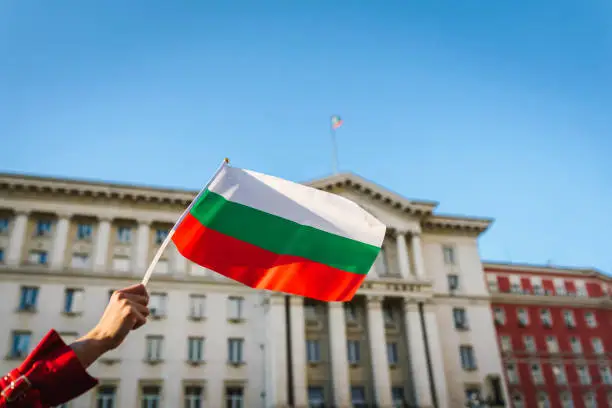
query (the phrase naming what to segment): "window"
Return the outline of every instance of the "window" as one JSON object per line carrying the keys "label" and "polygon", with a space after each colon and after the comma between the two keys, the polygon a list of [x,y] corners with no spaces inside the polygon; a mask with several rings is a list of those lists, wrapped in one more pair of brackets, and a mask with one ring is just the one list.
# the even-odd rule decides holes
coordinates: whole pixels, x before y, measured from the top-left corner
{"label": "window", "polygon": [[399,360],[398,353],[398,348],[397,343],[393,342],[389,343],[387,343],[387,351],[388,363],[391,365],[395,365],[397,364]]}
{"label": "window", "polygon": [[580,339],[577,337],[574,336],[570,337],[570,344],[572,352],[576,354],[581,354],[583,351],[582,345]]}
{"label": "window", "polygon": [[395,321],[394,316],[393,309],[387,305],[384,305],[382,309],[384,322],[386,326],[395,326]]}
{"label": "window", "polygon": [[197,363],[203,361],[204,337],[188,337],[188,361],[193,363]]}
{"label": "window", "polygon": [[38,250],[34,250],[29,252],[29,255],[28,260],[30,264],[39,265],[46,265],[48,262],[48,254],[46,251]]}
{"label": "window", "polygon": [[523,308],[519,308],[518,310],[517,308],[517,313],[519,324],[523,326],[527,326],[529,323],[529,315],[527,310]]}
{"label": "window", "polygon": [[352,406],[355,408],[365,408],[366,406],[365,392],[365,388],[361,386],[351,386],[351,398]]}
{"label": "window", "polygon": [[513,393],[511,399],[512,397],[512,402],[513,408],[525,408],[524,401],[522,394],[517,393]]}
{"label": "window", "polygon": [[583,395],[583,399],[585,407],[586,408],[597,408],[597,403],[595,394],[592,392],[587,392]]}
{"label": "window", "polygon": [[71,268],[76,269],[84,269],[88,268],[89,264],[89,255],[84,253],[75,253],[72,255],[71,264]]}
{"label": "window", "polygon": [[51,221],[47,220],[41,220],[37,221],[36,226],[35,235],[40,237],[45,236],[49,236],[51,233]]}
{"label": "window", "polygon": [[150,295],[148,308],[149,306],[150,315],[155,318],[160,318],[166,315],[166,305],[167,297],[165,293],[151,293]]}
{"label": "window", "polygon": [[493,293],[497,293],[499,290],[497,279],[497,277],[495,276],[490,276],[492,277],[487,277],[488,287],[490,292]]}
{"label": "window", "polygon": [[473,349],[471,346],[460,346],[460,351],[461,363],[463,370],[475,370],[477,367]]}
{"label": "window", "polygon": [[28,355],[31,336],[31,332],[15,331],[12,335],[12,344],[11,348],[10,357],[15,358],[22,358]]}
{"label": "window", "polygon": [[455,291],[459,289],[459,280],[458,275],[453,274],[449,274],[448,276],[447,274],[447,279],[448,283],[449,291]]}
{"label": "window", "polygon": [[403,387],[392,387],[391,391],[392,395],[392,398],[393,408],[403,408],[406,404],[404,389]]}
{"label": "window", "polygon": [[0,234],[7,234],[9,229],[9,219],[4,217],[2,218],[0,218]]}
{"label": "window", "polygon": [[323,408],[325,404],[323,387],[317,386],[308,386],[308,408]]}
{"label": "window", "polygon": [[357,311],[356,306],[352,303],[344,303],[344,309],[346,321],[350,323],[353,323],[357,321]]}
{"label": "window", "polygon": [[348,340],[347,342],[348,356],[348,360],[349,364],[359,364],[360,360],[360,345],[359,341],[353,340]]}
{"label": "window", "polygon": [[243,396],[244,392],[242,387],[231,386],[226,388],[226,408],[244,408],[244,398]]}
{"label": "window", "polygon": [[456,262],[455,257],[455,252],[453,247],[446,245],[442,247],[443,252],[444,262],[447,265],[455,265]]}
{"label": "window", "polygon": [[546,336],[546,339],[547,349],[549,353],[555,353],[559,352],[558,342],[556,337],[554,336]]}
{"label": "window", "polygon": [[229,338],[228,341],[228,359],[230,363],[235,364],[239,364],[243,363],[243,346],[244,340],[237,338]]}
{"label": "window", "polygon": [[203,404],[202,402],[203,390],[202,386],[195,386],[191,385],[189,386],[185,386],[184,392],[185,396],[185,408],[202,408]]}
{"label": "window", "polygon": [[120,226],[117,230],[117,239],[119,243],[126,244],[131,242],[132,228],[124,226]]}
{"label": "window", "polygon": [[595,315],[593,312],[585,312],[585,320],[587,327],[591,328],[595,328],[597,327],[597,323]]}
{"label": "window", "polygon": [[552,327],[552,317],[551,313],[549,309],[540,309],[540,317],[542,324],[546,327]]}
{"label": "window", "polygon": [[570,392],[564,392],[560,394],[561,404],[562,408],[574,408],[573,400]]}
{"label": "window", "polygon": [[512,351],[512,343],[511,338],[510,336],[502,335],[504,336],[500,336],[500,342],[502,351],[507,351],[505,352]]}
{"label": "window", "polygon": [[567,291],[565,285],[566,284],[562,281],[558,281],[554,283],[555,289],[557,295],[561,295],[563,296],[567,295]]}
{"label": "window", "polygon": [[544,293],[544,291],[541,285],[539,284],[532,284],[533,292],[536,295],[543,295]]}
{"label": "window", "polygon": [[161,336],[146,336],[146,361],[152,362],[161,361],[162,357],[163,337]]}
{"label": "window", "polygon": [[92,236],[92,233],[93,229],[91,224],[78,224],[77,227],[77,240],[91,240]]}
{"label": "window", "polygon": [[461,308],[453,308],[453,314],[454,324],[456,329],[466,329],[468,328],[466,312],[465,309]]}
{"label": "window", "polygon": [[612,385],[612,371],[610,367],[606,366],[600,366],[599,370],[600,372],[601,379],[603,384]]}
{"label": "window", "polygon": [[169,230],[167,229],[157,229],[155,233],[155,243],[158,245],[162,244],[168,235],[169,234]]}
{"label": "window", "polygon": [[588,366],[580,365],[575,367],[578,375],[580,384],[587,385],[591,383],[591,379],[590,374],[588,370]]}
{"label": "window", "polygon": [[141,404],[142,408],[161,408],[161,388],[158,386],[143,386],[142,389]]}
{"label": "window", "polygon": [[0,248],[0,263],[4,263],[4,249],[2,248]]}
{"label": "window", "polygon": [[124,272],[128,272],[130,269],[130,259],[129,257],[121,256],[114,256],[113,258],[112,265],[112,269],[115,271]]}
{"label": "window", "polygon": [[517,294],[521,294],[522,292],[521,286],[519,282],[512,282],[511,285],[511,292]]}
{"label": "window", "polygon": [[307,358],[309,363],[318,363],[320,360],[320,342],[317,340],[306,340]]}
{"label": "window", "polygon": [[72,314],[81,313],[83,310],[83,305],[84,291],[81,289],[75,289],[69,288],[65,290],[65,294],[64,307],[63,312],[68,314]]}
{"label": "window", "polygon": [[536,350],[536,346],[535,341],[533,336],[528,335],[523,337],[524,344],[526,351],[531,352],[535,352]]}
{"label": "window", "polygon": [[39,288],[35,287],[22,287],[21,292],[19,310],[24,311],[31,311],[36,309],[37,299]]}
{"label": "window", "polygon": [[564,310],[563,313],[565,323],[568,328],[573,328],[576,326],[575,319],[573,312],[574,311],[568,310]]}
{"label": "window", "polygon": [[506,317],[504,309],[499,307],[495,307],[494,310],[494,318],[496,323],[500,325],[504,325],[506,322]]}
{"label": "window", "polygon": [[98,387],[96,395],[96,408],[116,408],[116,386],[104,385],[99,387]]}
{"label": "window", "polygon": [[310,322],[317,321],[316,307],[314,304],[310,303],[305,303],[304,306],[305,319]]}
{"label": "window", "polygon": [[509,385],[510,384],[518,384],[519,380],[519,378],[517,370],[515,365],[513,364],[507,364],[506,367],[506,372]]}
{"label": "window", "polygon": [[552,371],[555,378],[555,383],[559,385],[562,385],[567,384],[567,377],[565,374],[565,367],[561,364],[553,364],[552,367]]}
{"label": "window", "polygon": [[205,315],[205,302],[206,298],[202,295],[190,295],[189,317],[193,319],[202,319]]}
{"label": "window", "polygon": [[543,392],[538,392],[537,397],[537,408],[551,408],[550,401],[547,393]]}
{"label": "window", "polygon": [[244,299],[240,297],[232,297],[234,296],[228,298],[228,319],[233,320],[239,320],[243,319],[243,305]]}
{"label": "window", "polygon": [[531,364],[531,368],[530,366],[532,380],[534,384],[543,384],[544,380],[541,367],[540,364]]}
{"label": "window", "polygon": [[595,337],[591,339],[592,342],[593,352],[597,354],[604,354],[604,346],[601,339],[597,337]]}

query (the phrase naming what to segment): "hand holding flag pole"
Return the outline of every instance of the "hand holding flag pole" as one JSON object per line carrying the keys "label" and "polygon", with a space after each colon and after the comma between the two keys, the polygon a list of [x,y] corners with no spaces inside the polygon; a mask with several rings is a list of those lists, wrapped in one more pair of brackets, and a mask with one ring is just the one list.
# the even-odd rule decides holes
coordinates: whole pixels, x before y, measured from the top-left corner
{"label": "hand holding flag pole", "polygon": [[213,175],[193,200],[178,219],[160,246],[144,275],[141,283],[145,286],[148,284],[154,269],[164,251],[170,242],[177,228],[185,217],[189,212],[194,204],[203,193],[208,188],[210,184],[217,176],[225,166],[229,165],[229,159],[226,157]]}

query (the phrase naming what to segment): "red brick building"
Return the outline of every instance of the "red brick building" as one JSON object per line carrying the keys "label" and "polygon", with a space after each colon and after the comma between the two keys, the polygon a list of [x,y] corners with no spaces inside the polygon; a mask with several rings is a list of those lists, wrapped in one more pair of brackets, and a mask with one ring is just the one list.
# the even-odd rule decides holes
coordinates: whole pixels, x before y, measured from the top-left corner
{"label": "red brick building", "polygon": [[512,407],[517,408],[555,407],[566,408],[596,408],[612,407],[612,279],[597,270],[498,263],[484,263],[485,274],[492,297],[492,306],[501,353]]}

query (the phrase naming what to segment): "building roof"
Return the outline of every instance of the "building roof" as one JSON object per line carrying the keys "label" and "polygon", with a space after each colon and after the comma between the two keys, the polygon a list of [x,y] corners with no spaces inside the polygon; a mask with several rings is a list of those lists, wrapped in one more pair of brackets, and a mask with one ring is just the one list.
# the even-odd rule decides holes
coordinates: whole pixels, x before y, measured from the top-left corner
{"label": "building roof", "polygon": [[489,261],[483,261],[483,267],[485,271],[489,270],[513,272],[540,273],[554,275],[574,275],[584,277],[594,277],[609,281],[612,281],[612,277],[604,272],[598,269],[590,267],[572,267],[547,264],[548,265],[513,262]]}

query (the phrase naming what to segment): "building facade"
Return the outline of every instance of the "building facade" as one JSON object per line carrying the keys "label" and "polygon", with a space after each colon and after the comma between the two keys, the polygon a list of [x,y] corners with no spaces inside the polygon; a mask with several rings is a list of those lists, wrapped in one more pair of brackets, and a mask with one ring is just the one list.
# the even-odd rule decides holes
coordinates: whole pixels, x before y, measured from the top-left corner
{"label": "building facade", "polygon": [[[91,367],[91,374],[100,379],[100,387],[69,403],[66,407],[224,407],[397,406],[453,408],[463,406],[468,398],[486,400],[493,406],[502,406],[507,399],[488,289],[478,251],[478,237],[492,222],[488,219],[438,215],[434,211],[438,203],[409,200],[354,175],[345,174],[314,181],[311,186],[349,197],[389,226],[382,252],[354,300],[348,303],[324,303],[298,297],[252,290],[187,261],[170,245],[162,257],[149,284],[151,317],[147,325],[130,335],[121,347],[109,353]],[[6,352],[0,370],[7,371],[16,365],[51,327],[56,329],[68,343],[95,325],[113,290],[138,282],[175,220],[194,197],[196,192],[3,174],[0,181],[0,350]]]}
{"label": "building facade", "polygon": [[497,263],[485,263],[485,270],[488,284],[493,300],[492,306],[506,378],[511,400],[515,408],[530,407],[593,408],[612,407],[612,279],[595,270]]}

